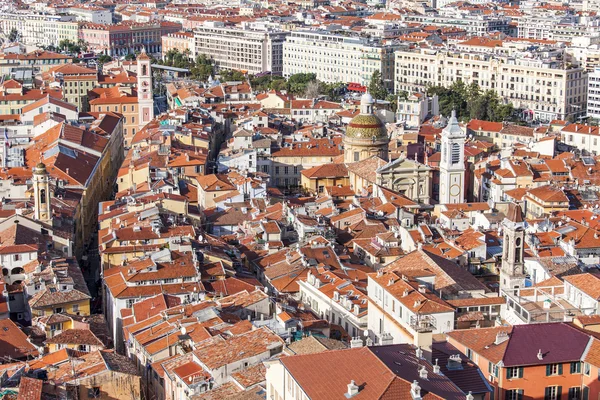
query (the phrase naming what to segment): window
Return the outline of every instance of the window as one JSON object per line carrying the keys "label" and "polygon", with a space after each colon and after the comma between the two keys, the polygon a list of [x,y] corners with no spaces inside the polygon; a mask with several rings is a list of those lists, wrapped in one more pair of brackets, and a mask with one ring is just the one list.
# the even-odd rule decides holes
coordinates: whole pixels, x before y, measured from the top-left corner
{"label": "window", "polygon": [[547,400],[559,400],[562,389],[562,387],[558,386],[550,386],[545,388],[545,395],[544,399]]}
{"label": "window", "polygon": [[591,370],[591,365],[587,363],[584,363],[584,373],[586,376],[590,376]]}
{"label": "window", "polygon": [[354,152],[354,161],[357,162],[358,162],[360,157],[359,152]]}
{"label": "window", "polygon": [[546,376],[559,375],[561,375],[563,372],[562,364],[548,364],[546,367]]}
{"label": "window", "polygon": [[79,306],[78,304],[74,304],[73,306],[72,304],[72,312],[77,313],[79,312]]}
{"label": "window", "polygon": [[581,372],[581,362],[571,362],[570,367],[570,373],[573,374],[580,374]]}
{"label": "window", "polygon": [[88,390],[88,398],[100,398],[100,387],[94,387],[89,389]]}
{"label": "window", "polygon": [[460,146],[458,143],[454,143],[452,144],[451,163],[454,164],[458,164],[460,161]]}
{"label": "window", "polygon": [[507,376],[506,374],[507,379],[510,379],[523,378],[523,367],[509,367],[511,368],[507,368]]}
{"label": "window", "polygon": [[470,359],[472,360],[473,358],[473,353],[471,349],[467,348],[466,349],[466,356]]}
{"label": "window", "polygon": [[581,399],[581,388],[579,387],[571,387],[570,389],[569,387],[568,400],[577,400]]}
{"label": "window", "polygon": [[523,398],[523,390],[521,389],[514,389],[510,390],[505,391],[505,400],[522,400]]}

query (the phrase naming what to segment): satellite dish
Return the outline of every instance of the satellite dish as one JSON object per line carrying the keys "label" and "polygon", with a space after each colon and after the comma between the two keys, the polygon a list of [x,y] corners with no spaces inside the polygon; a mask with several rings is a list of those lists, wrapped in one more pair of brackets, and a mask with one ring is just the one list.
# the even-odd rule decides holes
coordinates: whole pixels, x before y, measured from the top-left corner
{"label": "satellite dish", "polygon": [[369,335],[369,330],[367,329],[363,331],[363,335],[364,337],[368,337]]}
{"label": "satellite dish", "polygon": [[198,240],[199,242],[203,242],[204,239],[202,235],[198,235]]}
{"label": "satellite dish", "polygon": [[182,326],[180,330],[181,334],[182,335],[186,335],[187,331],[185,327]]}

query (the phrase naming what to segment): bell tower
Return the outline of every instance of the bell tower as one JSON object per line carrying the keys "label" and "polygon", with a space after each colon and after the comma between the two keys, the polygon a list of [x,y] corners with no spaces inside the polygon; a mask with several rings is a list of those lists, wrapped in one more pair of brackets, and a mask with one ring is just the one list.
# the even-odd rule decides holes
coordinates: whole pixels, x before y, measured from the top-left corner
{"label": "bell tower", "polygon": [[52,218],[51,202],[49,178],[49,175],[44,164],[40,162],[33,170],[33,175],[32,179],[33,183],[34,199],[34,219],[43,222],[50,222]]}
{"label": "bell tower", "polygon": [[137,58],[137,81],[138,103],[138,111],[139,115],[138,118],[139,128],[141,129],[153,119],[154,115],[154,107],[152,91],[152,82],[151,61],[150,57],[146,54],[145,49],[143,49]]}
{"label": "bell tower", "polygon": [[502,221],[503,231],[503,254],[500,275],[500,288],[509,291],[512,289],[524,287],[525,272],[524,267],[524,247],[525,225],[522,209],[518,204],[510,203],[506,218]]}
{"label": "bell tower", "polygon": [[441,136],[441,153],[439,191],[439,204],[463,203],[465,200],[464,192],[465,182],[465,169],[464,146],[466,137],[465,133],[458,123],[455,111],[453,111],[447,125],[443,130]]}

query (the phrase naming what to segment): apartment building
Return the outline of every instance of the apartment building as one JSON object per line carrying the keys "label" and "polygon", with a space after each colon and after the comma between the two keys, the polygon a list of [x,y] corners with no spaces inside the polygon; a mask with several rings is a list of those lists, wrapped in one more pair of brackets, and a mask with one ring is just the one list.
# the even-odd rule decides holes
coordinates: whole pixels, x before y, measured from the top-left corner
{"label": "apartment building", "polygon": [[444,27],[460,28],[465,30],[470,35],[483,36],[488,33],[493,32],[511,33],[510,19],[506,17],[495,17],[480,15],[473,16],[460,14],[456,15],[449,15],[445,16],[441,15],[416,14],[404,16],[404,22],[415,22],[423,24]]}
{"label": "apartment building", "polygon": [[596,119],[600,119],[600,67],[596,67],[594,72],[588,74],[587,111],[587,116]]}
{"label": "apartment building", "polygon": [[100,8],[94,7],[73,7],[68,10],[68,13],[77,17],[77,20],[105,24],[112,24],[112,12],[107,9]]}
{"label": "apartment building", "polygon": [[[18,31],[20,35],[20,39],[24,45],[46,46],[51,45],[57,46],[58,42],[56,40],[59,31],[64,32],[64,29],[59,29],[62,23],[72,20],[75,17],[42,14],[26,13],[3,13],[0,17],[0,27],[3,32],[7,33],[14,29]],[[56,31],[56,35],[51,33]]]}
{"label": "apartment building", "polygon": [[221,21],[209,21],[195,29],[195,49],[193,56],[204,54],[213,60],[218,68],[239,70],[254,74],[269,71],[275,74],[281,74],[283,69],[283,44],[288,33],[280,30],[276,30],[259,25],[244,24],[241,28],[227,27]]}
{"label": "apartment building", "polygon": [[559,60],[544,58],[544,54],[522,53],[522,57],[463,52],[447,49],[441,50],[421,49],[416,51],[404,50],[396,51],[395,91],[425,92],[428,85],[450,86],[459,79],[467,84],[477,83],[482,90],[495,90],[504,101],[512,103],[515,108],[522,109],[526,118],[548,121],[555,119],[577,118],[585,114],[587,91],[587,72],[582,68],[574,68]]}
{"label": "apartment building", "polygon": [[110,25],[91,23],[85,23],[80,26],[79,34],[79,38],[88,43],[90,49],[99,52],[112,56],[123,56],[144,49],[149,54],[160,54],[162,50],[162,36],[181,30],[181,24],[166,21],[146,23],[138,23],[129,21],[125,21],[119,24]]}
{"label": "apartment building", "polygon": [[178,52],[183,54],[187,53],[191,56],[194,53],[195,41],[194,33],[182,31],[183,32],[178,32],[170,33],[162,37],[162,51],[163,57],[169,50],[177,50]]}
{"label": "apartment building", "polygon": [[379,40],[368,40],[364,38],[329,33],[324,31],[297,31],[288,36],[283,47],[283,75],[287,77],[297,73],[315,73],[318,80],[329,83],[342,82],[352,82],[367,86],[373,73],[377,70],[381,72],[385,84],[391,89],[394,81],[394,51],[398,48],[393,45],[383,45]]}

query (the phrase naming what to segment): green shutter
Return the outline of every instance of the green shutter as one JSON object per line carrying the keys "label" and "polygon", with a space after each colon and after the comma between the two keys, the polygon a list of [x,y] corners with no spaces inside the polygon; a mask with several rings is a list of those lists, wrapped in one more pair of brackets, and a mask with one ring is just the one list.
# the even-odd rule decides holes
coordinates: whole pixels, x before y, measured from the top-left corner
{"label": "green shutter", "polygon": [[558,386],[557,389],[557,395],[556,399],[559,400],[561,399],[562,390],[562,386]]}
{"label": "green shutter", "polygon": [[518,377],[521,378],[523,378],[524,371],[524,367],[519,367],[518,373]]}
{"label": "green shutter", "polygon": [[550,376],[551,374],[551,365],[549,364],[547,365],[546,366],[546,376]]}
{"label": "green shutter", "polygon": [[558,371],[559,375],[562,375],[563,373],[563,364],[559,364],[558,367]]}
{"label": "green shutter", "polygon": [[549,399],[550,395],[550,387],[546,387],[545,389],[545,393],[544,398],[545,400]]}
{"label": "green shutter", "polygon": [[589,398],[589,388],[587,386],[583,386],[583,393],[582,400],[588,400]]}
{"label": "green shutter", "polygon": [[511,368],[509,367],[510,368],[506,368],[506,378],[509,379],[510,379],[511,375]]}

